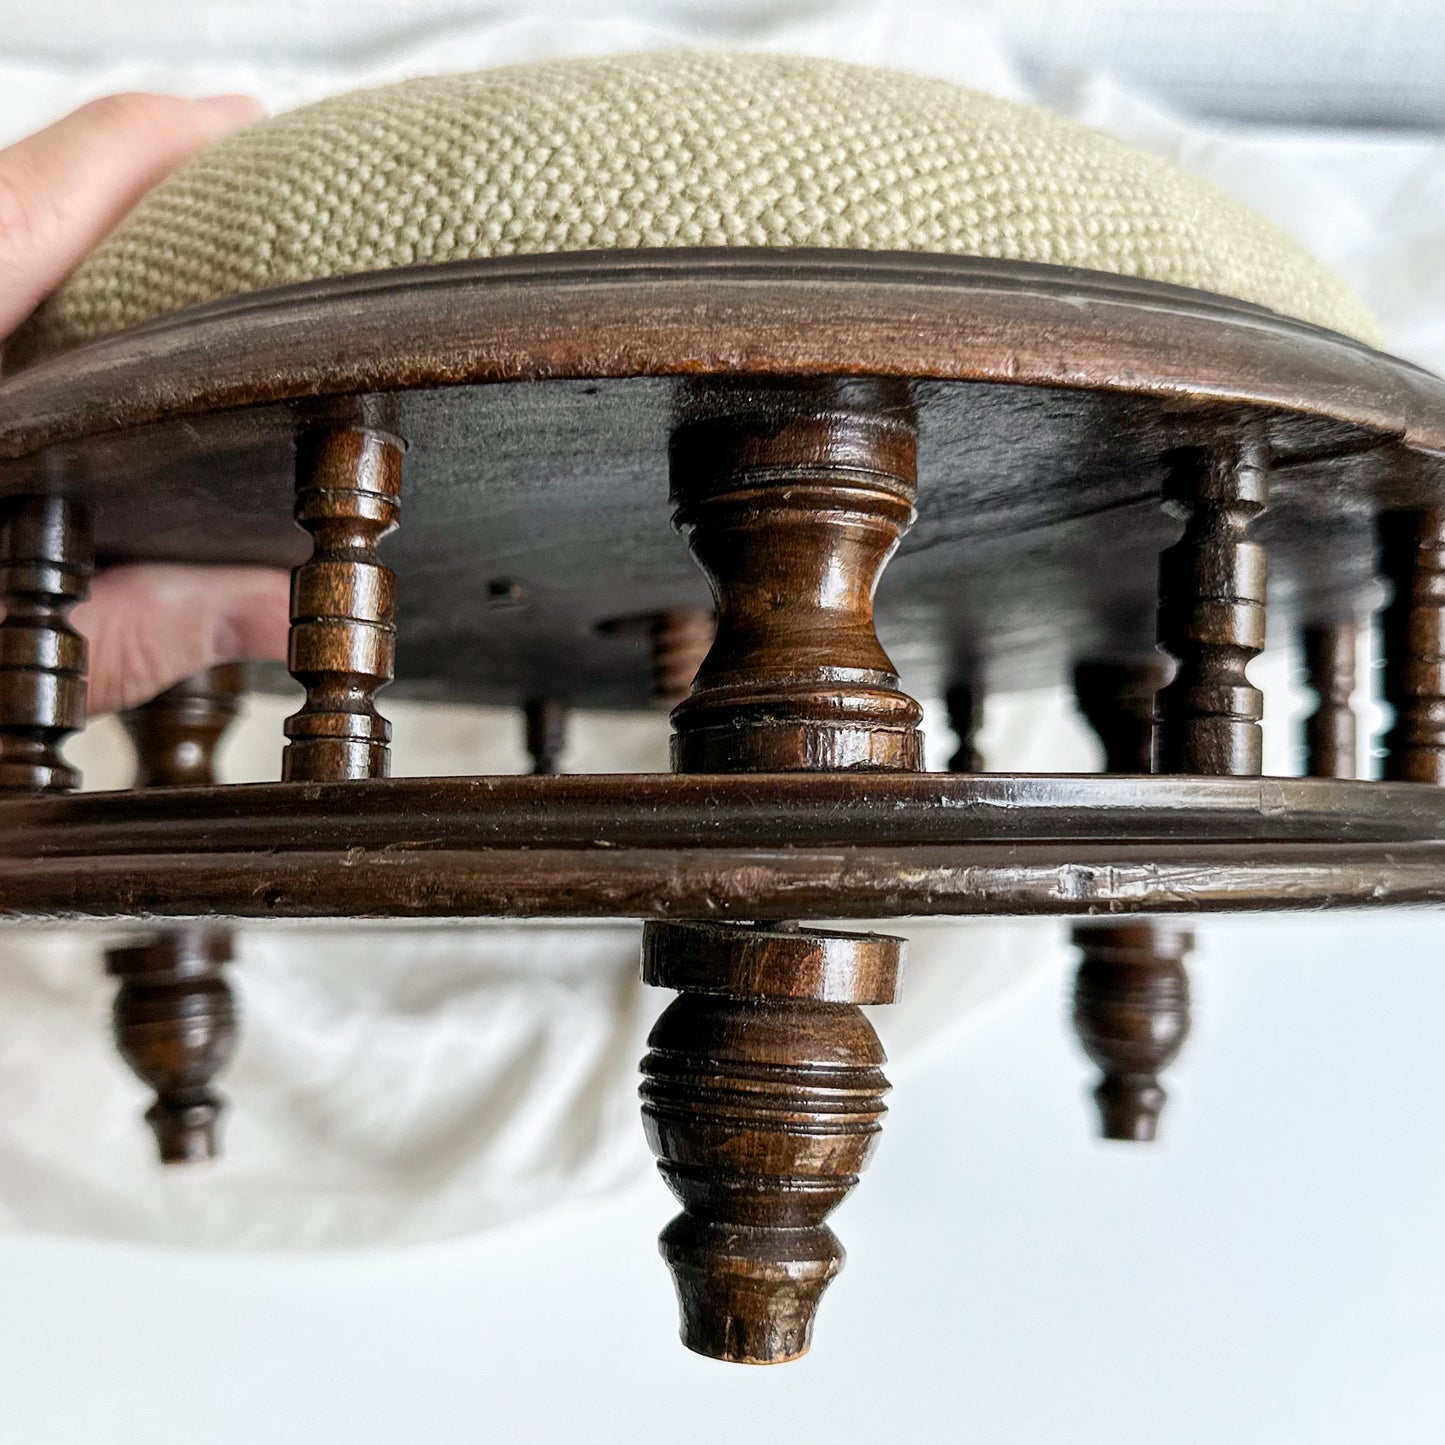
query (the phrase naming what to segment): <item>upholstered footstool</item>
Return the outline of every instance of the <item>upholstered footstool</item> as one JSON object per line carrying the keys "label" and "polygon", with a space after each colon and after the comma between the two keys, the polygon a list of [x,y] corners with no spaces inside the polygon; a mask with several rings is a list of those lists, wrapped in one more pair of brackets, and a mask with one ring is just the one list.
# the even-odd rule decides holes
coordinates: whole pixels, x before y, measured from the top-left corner
{"label": "upholstered footstool", "polygon": [[[1445,897],[1445,461],[1445,384],[1381,353],[1365,309],[1288,237],[1186,173],[1047,114],[914,76],[783,57],[668,53],[513,67],[337,97],[240,131],[158,186],[33,317],[12,345],[0,393],[5,605],[0,654],[0,899],[7,920],[137,921],[135,942],[111,952],[121,1050],[158,1093],[151,1119],[166,1160],[208,1157],[220,1102],[211,1085],[234,1039],[224,928],[234,919],[641,918],[644,978],[673,991],[642,1067],[645,1128],[683,1211],[662,1236],[692,1349],[759,1363],[801,1355],[843,1251],[825,1222],[872,1154],[884,1111],[883,1051],[862,1007],[895,998],[903,948],[895,937],[801,926],[798,920],[1043,913],[1078,919],[1077,1025],[1098,1067],[1104,1132],[1152,1138],[1164,1097],[1158,1078],[1188,1031],[1187,934],[1171,918],[1213,910],[1437,902]],[[294,566],[290,673],[304,690],[271,785],[215,786],[208,762],[242,682],[233,669],[193,680],[128,719],[143,761],[137,790],[80,795],[60,745],[85,717],[85,646],[67,620],[95,558]],[[395,666],[397,694],[525,708],[534,776],[389,780],[389,727],[373,702]],[[984,773],[972,737],[985,693],[1069,680],[1106,750],[1107,776]],[[1308,728],[1305,777],[1261,778],[1261,697],[1246,668],[1265,643],[1267,569],[1278,635],[1301,632],[1319,706]],[[556,776],[568,708],[639,709],[672,706],[672,775]],[[1395,585],[1386,617],[1386,782],[1356,779],[1354,642],[1383,568]],[[952,773],[925,772],[918,697],[947,697],[959,737]]]}

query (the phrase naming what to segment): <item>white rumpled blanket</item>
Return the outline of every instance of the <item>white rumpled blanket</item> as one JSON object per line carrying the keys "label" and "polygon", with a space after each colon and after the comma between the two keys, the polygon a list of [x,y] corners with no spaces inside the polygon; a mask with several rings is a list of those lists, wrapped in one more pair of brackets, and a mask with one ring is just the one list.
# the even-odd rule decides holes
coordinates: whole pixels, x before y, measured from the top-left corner
{"label": "white rumpled blanket", "polygon": [[[636,926],[527,924],[428,929],[252,929],[241,934],[233,979],[243,1006],[240,1051],[220,1085],[231,1100],[218,1164],[162,1171],[140,1116],[148,1097],[112,1052],[100,951],[112,934],[57,930],[0,936],[0,1225],[12,1229],[236,1248],[339,1246],[427,1239],[481,1230],[564,1198],[613,1190],[650,1169],[636,1114],[636,1063],[664,995],[636,983]],[[1445,144],[1396,136],[1271,132],[1185,123],[1096,75],[1024,77],[988,29],[939,7],[775,7],[773,13],[668,6],[612,7],[608,21],[491,12],[482,20],[443,0],[396,9],[375,3],[174,7],[136,0],[109,15],[103,45],[60,3],[15,19],[0,59],[0,143],[30,130],[95,94],[132,87],[200,94],[247,89],[278,109],[336,90],[421,73],[541,57],[682,44],[731,43],[918,69],[1017,98],[1035,98],[1203,173],[1267,213],[1351,281],[1381,317],[1394,350],[1445,370]],[[1063,944],[1056,925],[915,923],[893,927],[912,936],[903,1003],[875,1014],[895,1062],[930,1042],[950,1039]],[[396,772],[455,773],[521,770],[520,721],[510,713],[386,704],[396,726]],[[1094,767],[1098,755],[1062,692],[990,699],[982,747],[994,769],[1056,771]],[[665,720],[586,717],[574,726],[569,771],[665,767]],[[275,777],[286,702],[254,699],[221,760],[227,782]],[[1288,722],[1297,705],[1286,652],[1264,656],[1254,674],[1268,692],[1267,770],[1294,771]],[[105,721],[71,746],[91,786],[124,786],[130,757],[119,728]],[[942,767],[952,745],[938,708],[929,708],[930,765]]]}

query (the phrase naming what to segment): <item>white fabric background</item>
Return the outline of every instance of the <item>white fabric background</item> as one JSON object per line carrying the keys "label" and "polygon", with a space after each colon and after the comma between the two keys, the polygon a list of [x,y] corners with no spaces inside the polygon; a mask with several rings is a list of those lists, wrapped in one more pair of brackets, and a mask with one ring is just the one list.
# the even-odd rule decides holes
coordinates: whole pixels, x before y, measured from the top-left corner
{"label": "white fabric background", "polygon": [[[418,932],[247,931],[235,977],[244,1008],[241,1052],[221,1086],[232,1100],[223,1162],[199,1170],[159,1171],[139,1117],[146,1096],[111,1052],[94,934],[0,938],[0,1219],[11,1228],[226,1247],[331,1246],[475,1232],[564,1197],[609,1190],[650,1168],[635,1117],[635,1068],[647,1027],[664,1000],[635,984],[635,929],[527,927]],[[664,44],[732,43],[919,69],[1020,99],[1031,96],[1199,171],[1265,211],[1355,284],[1381,317],[1394,350],[1445,370],[1445,144],[1432,137],[1268,131],[1182,120],[1101,75],[1019,65],[994,28],[940,7],[824,6],[800,15],[724,6],[609,7],[608,18],[522,9],[474,17],[440,0],[398,8],[377,3],[286,5],[277,0],[176,9],[153,0],[105,6],[0,7],[0,141],[22,134],[92,95],[128,87],[199,93],[247,89],[277,108],[336,90],[422,72]],[[898,1057],[987,1014],[986,1001],[1060,957],[1054,927],[916,925],[905,1002],[878,1017],[885,1044]],[[383,705],[397,723],[397,772],[509,771],[521,767],[518,720],[505,714]],[[1096,755],[1060,693],[990,700],[984,750],[994,768],[1057,770],[1092,766]],[[663,720],[586,718],[578,725],[568,767],[577,771],[663,766]],[[226,753],[223,773],[232,780],[274,776],[284,704],[257,699]],[[1290,772],[1290,659],[1283,650],[1255,667],[1270,696],[1269,768]],[[71,748],[93,787],[122,784],[128,761],[114,725],[100,724]],[[929,716],[932,765],[946,758],[950,743],[935,707]]]}

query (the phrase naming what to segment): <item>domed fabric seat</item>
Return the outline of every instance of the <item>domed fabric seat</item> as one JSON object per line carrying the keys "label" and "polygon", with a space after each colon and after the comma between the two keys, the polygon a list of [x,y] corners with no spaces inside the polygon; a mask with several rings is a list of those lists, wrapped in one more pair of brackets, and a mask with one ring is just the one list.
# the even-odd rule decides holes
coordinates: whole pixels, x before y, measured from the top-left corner
{"label": "domed fabric seat", "polygon": [[1165,162],[1056,116],[932,79],[826,61],[765,55],[680,52],[514,65],[472,74],[433,77],[334,97],[246,128],[204,153],[151,192],[39,310],[21,344],[30,357],[67,349],[197,303],[283,284],[400,266],[509,255],[646,247],[817,247],[968,255],[1058,264],[1172,283],[1244,300],[1372,342],[1375,326],[1362,304],[1302,248],[1249,209]]}

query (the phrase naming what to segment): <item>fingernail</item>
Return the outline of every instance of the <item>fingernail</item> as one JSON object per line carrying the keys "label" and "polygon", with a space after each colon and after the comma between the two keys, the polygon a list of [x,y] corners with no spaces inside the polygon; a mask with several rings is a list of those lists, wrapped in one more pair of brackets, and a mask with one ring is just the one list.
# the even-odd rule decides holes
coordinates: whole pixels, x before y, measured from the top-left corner
{"label": "fingernail", "polygon": [[196,103],[208,116],[212,117],[220,130],[229,130],[264,118],[267,113],[261,102],[252,96],[241,94],[222,94],[198,99]]}

